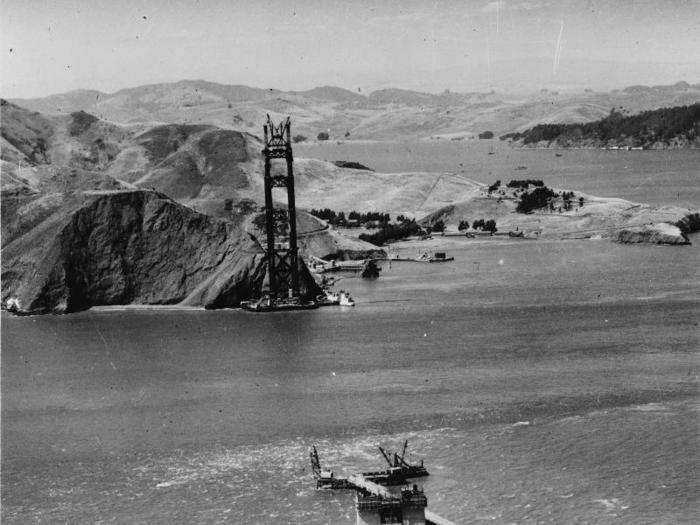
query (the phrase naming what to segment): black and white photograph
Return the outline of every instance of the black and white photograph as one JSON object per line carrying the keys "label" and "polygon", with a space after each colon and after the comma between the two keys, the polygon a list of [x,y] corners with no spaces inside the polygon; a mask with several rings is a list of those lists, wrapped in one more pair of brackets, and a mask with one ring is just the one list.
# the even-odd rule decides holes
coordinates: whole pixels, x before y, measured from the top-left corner
{"label": "black and white photograph", "polygon": [[5,524],[427,524],[692,524],[700,513],[700,0],[0,0],[0,431],[0,521]]}

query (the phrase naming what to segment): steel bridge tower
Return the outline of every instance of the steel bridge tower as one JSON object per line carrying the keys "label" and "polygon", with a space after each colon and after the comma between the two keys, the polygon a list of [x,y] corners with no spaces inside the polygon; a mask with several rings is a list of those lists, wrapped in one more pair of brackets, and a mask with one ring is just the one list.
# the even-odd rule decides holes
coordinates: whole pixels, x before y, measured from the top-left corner
{"label": "steel bridge tower", "polygon": [[[272,302],[284,298],[298,298],[300,294],[295,199],[294,190],[293,157],[291,144],[290,117],[276,126],[267,114],[267,122],[264,126],[264,148],[262,152],[264,159],[264,176],[267,250],[266,254],[269,279],[269,294]],[[277,230],[276,226],[285,220],[274,208],[272,188],[286,188],[287,198],[288,243],[276,241]],[[284,159],[286,163],[286,174],[271,174],[272,162],[277,159]]]}

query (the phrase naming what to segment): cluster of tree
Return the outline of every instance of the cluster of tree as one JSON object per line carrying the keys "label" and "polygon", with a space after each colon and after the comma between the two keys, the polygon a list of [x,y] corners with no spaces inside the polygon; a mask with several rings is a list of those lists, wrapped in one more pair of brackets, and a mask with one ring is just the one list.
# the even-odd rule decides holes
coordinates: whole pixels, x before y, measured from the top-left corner
{"label": "cluster of tree", "polygon": [[345,215],[344,211],[337,212],[328,208],[323,209],[311,209],[309,213],[314,216],[323,220],[334,226],[346,226],[348,222]]}
{"label": "cluster of tree", "polygon": [[537,187],[543,187],[544,185],[543,180],[527,179],[521,180],[511,180],[507,185],[507,187],[512,188],[516,188],[527,189],[531,185]]}
{"label": "cluster of tree", "polygon": [[374,170],[360,163],[353,161],[347,161],[337,160],[332,163],[339,167],[355,169],[371,171],[375,171]]}
{"label": "cluster of tree", "polygon": [[439,219],[435,221],[430,225],[430,231],[441,233],[445,231],[445,225],[443,220]]}
{"label": "cluster of tree", "polygon": [[472,228],[476,230],[476,229],[480,229],[483,231],[488,231],[492,233],[496,233],[497,229],[495,220],[491,219],[487,220],[481,219],[476,219],[472,224]]}
{"label": "cluster of tree", "polygon": [[[364,213],[355,211],[351,211],[348,216],[349,219],[358,221],[361,223],[376,222],[381,224],[390,222],[390,214],[386,213],[376,212],[366,212]],[[400,216],[396,218],[399,222],[403,222],[406,220],[404,216]]]}
{"label": "cluster of tree", "polygon": [[500,186],[501,185],[501,181],[500,180],[496,180],[493,184],[488,187],[488,192],[490,193],[497,190]]}
{"label": "cluster of tree", "polygon": [[[483,231],[488,231],[494,234],[497,230],[496,221],[492,219],[487,220],[481,219],[476,219],[472,225],[473,229],[480,229]],[[458,229],[460,231],[464,231],[469,229],[469,222],[466,220],[462,220],[459,222]]]}
{"label": "cluster of tree", "polygon": [[551,199],[556,195],[554,191],[544,185],[540,187],[536,187],[533,191],[523,193],[515,210],[519,213],[529,213],[534,210],[543,208],[550,204]]}
{"label": "cluster of tree", "polygon": [[[563,202],[563,210],[570,211],[573,207],[573,202],[572,202],[575,197],[575,193],[572,191],[567,192],[565,191],[561,194]],[[584,203],[584,199],[581,195],[578,200],[579,207],[582,207]],[[550,203],[550,209],[553,210],[553,205],[554,204]]]}
{"label": "cluster of tree", "polygon": [[509,133],[499,138],[503,139],[522,140],[524,144],[536,143],[542,141],[556,141],[562,143],[590,139],[605,143],[630,139],[634,146],[645,146],[658,141],[667,142],[673,139],[684,137],[690,141],[700,137],[700,103],[690,105],[646,111],[635,115],[625,115],[613,108],[608,116],[600,120],[587,123],[559,124],[541,124],[521,133]]}
{"label": "cluster of tree", "polygon": [[[364,212],[350,211],[347,215],[342,211],[337,212],[328,208],[323,209],[311,209],[309,213],[316,217],[324,220],[334,226],[347,227],[358,226],[362,224],[375,223],[383,225],[390,221],[390,214],[378,212]],[[402,215],[396,219],[400,222],[406,220]]]}
{"label": "cluster of tree", "polygon": [[411,219],[397,224],[386,223],[377,231],[371,234],[360,234],[360,239],[375,245],[380,246],[388,242],[406,238],[411,236],[423,234],[423,230],[415,220]]}

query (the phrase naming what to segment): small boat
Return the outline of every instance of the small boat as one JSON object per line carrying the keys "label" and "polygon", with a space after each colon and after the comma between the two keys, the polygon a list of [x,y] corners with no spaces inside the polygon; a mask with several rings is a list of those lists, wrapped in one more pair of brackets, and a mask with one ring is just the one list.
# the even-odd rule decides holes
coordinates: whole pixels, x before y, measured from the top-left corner
{"label": "small boat", "polygon": [[453,261],[455,257],[447,257],[445,252],[435,252],[431,255],[427,252],[422,252],[415,260],[419,262],[424,262],[435,263]]}
{"label": "small boat", "polygon": [[509,231],[508,233],[509,237],[513,237],[520,238],[524,237],[524,232],[522,231]]}
{"label": "small boat", "polygon": [[349,293],[341,290],[339,296],[339,303],[337,303],[341,306],[355,306],[355,303]]}

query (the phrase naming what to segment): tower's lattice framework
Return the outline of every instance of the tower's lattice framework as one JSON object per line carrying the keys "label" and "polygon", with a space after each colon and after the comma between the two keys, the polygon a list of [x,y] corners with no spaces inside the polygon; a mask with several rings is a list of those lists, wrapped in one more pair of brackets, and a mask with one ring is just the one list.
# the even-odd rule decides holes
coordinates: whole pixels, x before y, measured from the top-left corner
{"label": "tower's lattice framework", "polygon": [[[264,174],[267,250],[267,261],[269,281],[269,294],[272,301],[282,298],[299,298],[300,292],[294,187],[293,160],[289,117],[275,126],[268,114],[267,122],[264,126],[264,147],[262,151],[264,159]],[[276,238],[279,222],[284,220],[274,208],[272,189],[277,187],[286,188],[287,200],[288,242],[278,242]],[[286,173],[272,175],[272,161],[283,158],[286,162]]]}

